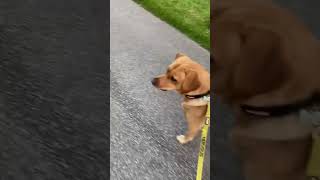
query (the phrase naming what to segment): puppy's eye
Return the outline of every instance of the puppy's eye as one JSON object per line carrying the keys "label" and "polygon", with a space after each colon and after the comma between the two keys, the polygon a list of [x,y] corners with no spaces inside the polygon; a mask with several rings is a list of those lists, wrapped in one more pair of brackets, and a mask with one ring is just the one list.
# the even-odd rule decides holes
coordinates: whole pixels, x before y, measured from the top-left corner
{"label": "puppy's eye", "polygon": [[173,82],[177,82],[177,81],[172,75],[171,79]]}

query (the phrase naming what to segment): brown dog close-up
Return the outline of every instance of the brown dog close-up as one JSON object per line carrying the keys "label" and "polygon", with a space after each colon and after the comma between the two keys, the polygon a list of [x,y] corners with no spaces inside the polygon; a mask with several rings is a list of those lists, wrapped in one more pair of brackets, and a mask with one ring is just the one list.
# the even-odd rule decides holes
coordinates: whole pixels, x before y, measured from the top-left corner
{"label": "brown dog close-up", "polygon": [[312,146],[312,133],[319,131],[301,112],[305,112],[315,120],[319,122],[319,117],[314,114],[315,107],[319,107],[320,77],[320,43],[302,21],[286,9],[277,6],[270,1],[248,0],[216,0],[213,7],[211,21],[212,52],[211,67],[211,72],[213,79],[213,92],[232,108],[236,121],[231,133],[232,147],[241,160],[243,172],[246,179],[251,180],[300,180],[307,179],[306,171]]}
{"label": "brown dog close-up", "polygon": [[210,95],[210,75],[208,71],[201,65],[197,63],[187,56],[181,53],[178,53],[175,58],[173,63],[169,65],[169,66],[165,74],[160,75],[156,77],[152,80],[152,84],[161,90],[167,91],[168,90],[174,90],[185,97],[184,98],[182,105],[187,122],[188,126],[187,132],[183,135],[178,135],[177,140],[182,144],[188,143],[194,139],[197,135],[203,126],[205,121],[205,117],[207,109],[207,101],[203,100],[203,97]]}

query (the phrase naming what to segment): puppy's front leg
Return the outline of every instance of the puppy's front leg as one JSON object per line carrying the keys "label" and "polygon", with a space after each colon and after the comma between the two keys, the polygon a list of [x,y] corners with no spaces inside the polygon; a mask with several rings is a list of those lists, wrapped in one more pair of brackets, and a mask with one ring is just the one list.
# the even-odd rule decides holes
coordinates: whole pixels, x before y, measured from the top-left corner
{"label": "puppy's front leg", "polygon": [[177,140],[182,144],[188,143],[189,142],[193,140],[200,130],[201,129],[205,119],[205,115],[207,106],[191,106],[183,104],[185,115],[188,125],[188,131],[184,134],[186,135],[181,135],[177,136]]}

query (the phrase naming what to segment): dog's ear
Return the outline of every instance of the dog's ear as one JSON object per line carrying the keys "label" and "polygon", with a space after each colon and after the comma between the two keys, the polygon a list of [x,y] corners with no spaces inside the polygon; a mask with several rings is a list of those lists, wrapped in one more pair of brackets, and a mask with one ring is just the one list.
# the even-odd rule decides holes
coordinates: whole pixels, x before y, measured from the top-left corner
{"label": "dog's ear", "polygon": [[179,52],[179,53],[176,54],[175,59],[179,59],[177,58],[182,57],[186,55],[184,54]]}
{"label": "dog's ear", "polygon": [[186,73],[185,80],[184,80],[182,85],[181,88],[181,92],[182,94],[190,92],[195,90],[199,88],[201,84],[200,83],[198,75],[195,71],[187,71]]}
{"label": "dog's ear", "polygon": [[281,39],[278,35],[272,32],[259,29],[251,29],[247,31],[246,35],[241,36],[241,48],[239,56],[240,60],[234,69],[235,71],[233,76],[234,92],[249,96],[255,94],[259,94],[267,92],[279,87],[285,81],[287,73],[287,69],[285,64],[283,47]]}

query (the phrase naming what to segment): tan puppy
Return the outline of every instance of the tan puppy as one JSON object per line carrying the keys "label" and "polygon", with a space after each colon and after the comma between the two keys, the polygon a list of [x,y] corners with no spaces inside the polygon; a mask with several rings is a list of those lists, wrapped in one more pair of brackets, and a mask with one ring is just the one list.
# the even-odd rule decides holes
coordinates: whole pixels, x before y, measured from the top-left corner
{"label": "tan puppy", "polygon": [[[270,1],[246,0],[216,0],[213,7],[213,14],[211,18],[212,56],[211,68],[214,79],[214,92],[233,108],[236,118],[236,123],[232,133],[232,140],[235,150],[243,162],[244,174],[248,180],[299,180],[306,179],[305,172],[311,145],[311,129],[301,124],[301,116],[297,115],[301,109],[295,107],[308,108],[302,106],[302,101],[312,101],[312,95],[320,93],[320,76],[319,72],[320,62],[320,46],[318,41],[299,19],[286,10],[276,6]],[[290,110],[281,115],[270,115],[272,112]],[[251,109],[258,109],[257,111]]]}
{"label": "tan puppy", "polygon": [[198,133],[205,121],[205,116],[207,108],[207,102],[200,98],[210,94],[210,76],[203,66],[191,60],[188,56],[178,53],[174,61],[168,68],[166,74],[161,75],[157,77],[152,80],[152,84],[156,87],[162,90],[175,90],[182,95],[184,95],[184,100],[182,103],[182,105],[188,125],[188,130],[185,135],[181,135],[177,136],[177,140],[182,144],[186,143],[193,140]]}

